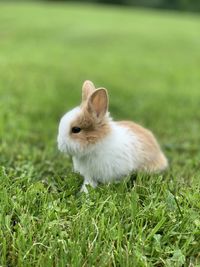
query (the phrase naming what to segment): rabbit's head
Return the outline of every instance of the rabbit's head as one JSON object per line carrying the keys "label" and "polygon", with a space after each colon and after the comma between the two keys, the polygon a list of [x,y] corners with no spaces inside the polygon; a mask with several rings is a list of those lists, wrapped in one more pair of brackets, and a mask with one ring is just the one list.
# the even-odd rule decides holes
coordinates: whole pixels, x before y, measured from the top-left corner
{"label": "rabbit's head", "polygon": [[108,135],[110,131],[110,127],[109,123],[110,119],[108,111],[108,94],[106,89],[102,88],[95,89],[94,84],[90,81],[85,81],[82,88],[82,103],[77,107],[68,112],[62,117],[59,125],[58,138],[57,138],[59,150],[70,155],[82,156],[88,154],[93,150],[94,146]]}

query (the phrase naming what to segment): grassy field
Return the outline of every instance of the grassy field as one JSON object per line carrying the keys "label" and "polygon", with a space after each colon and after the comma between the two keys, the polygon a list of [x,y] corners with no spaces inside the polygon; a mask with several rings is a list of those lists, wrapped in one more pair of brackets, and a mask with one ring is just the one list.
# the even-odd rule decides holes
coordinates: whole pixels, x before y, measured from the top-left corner
{"label": "grassy field", "polygon": [[[58,266],[158,266],[176,267],[187,266],[200,266],[200,74],[200,18],[194,15],[129,9],[74,5],[37,4],[0,4],[0,199],[0,266],[43,266],[47,267]],[[72,172],[72,162],[57,151],[56,139],[58,123],[62,114],[79,103],[82,83],[86,79],[92,79],[97,86],[105,86],[110,92],[110,110],[115,119],[131,119],[151,129],[156,135],[170,162],[170,169],[164,175],[139,175],[134,185],[128,176],[121,184],[101,186],[95,190],[91,189],[89,195],[79,194],[82,178]]]}

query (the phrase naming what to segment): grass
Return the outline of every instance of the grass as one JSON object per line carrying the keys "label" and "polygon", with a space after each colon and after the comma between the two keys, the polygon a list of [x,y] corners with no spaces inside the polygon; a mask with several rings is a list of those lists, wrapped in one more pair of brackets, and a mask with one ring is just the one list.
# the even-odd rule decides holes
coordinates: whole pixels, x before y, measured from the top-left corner
{"label": "grass", "polygon": [[[147,266],[176,266],[200,266],[200,133],[200,78],[199,74],[200,64],[200,18],[194,15],[174,13],[82,5],[40,4],[0,4],[0,138],[0,266],[7,266]],[[71,160],[57,152],[56,139],[58,122],[62,114],[79,103],[81,83],[86,79],[92,79],[97,86],[107,87],[110,94],[110,110],[115,119],[132,119],[151,129],[157,136],[170,162],[170,169],[164,175],[139,175],[135,183],[128,177],[122,183],[102,186],[94,190],[90,188],[88,196],[78,193],[83,179],[72,172]]]}

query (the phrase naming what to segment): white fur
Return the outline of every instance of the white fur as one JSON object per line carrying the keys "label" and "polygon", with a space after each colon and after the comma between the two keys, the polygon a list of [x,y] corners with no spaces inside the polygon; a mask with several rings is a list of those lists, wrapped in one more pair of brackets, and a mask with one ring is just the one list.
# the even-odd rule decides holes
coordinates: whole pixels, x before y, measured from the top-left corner
{"label": "white fur", "polygon": [[140,153],[142,146],[136,135],[129,129],[119,125],[112,121],[110,121],[111,131],[108,136],[96,143],[97,144],[85,147],[74,141],[69,137],[70,125],[80,112],[80,108],[76,108],[64,115],[60,122],[57,142],[58,140],[58,148],[63,152],[72,155],[74,170],[80,173],[84,178],[84,183],[82,189],[83,191],[87,192],[86,184],[89,184],[94,187],[96,186],[98,182],[107,183],[118,180],[132,171],[137,170],[141,162],[140,163],[138,155]]}
{"label": "white fur", "polygon": [[82,156],[77,155],[73,156],[73,162],[75,171],[79,172],[86,180],[91,181],[106,183],[116,180],[118,180],[123,176],[128,174],[135,169],[137,169],[139,165],[136,155],[138,154],[140,148],[140,144],[136,136],[132,133],[127,128],[119,126],[114,122],[110,122],[111,126],[111,133],[104,139],[99,142],[95,145],[93,145],[93,150],[86,154]]}
{"label": "white fur", "polygon": [[73,155],[79,152],[81,148],[79,143],[77,142],[76,142],[70,138],[70,127],[71,123],[75,120],[80,113],[81,111],[80,107],[76,107],[67,113],[61,118],[58,131],[57,144],[58,142],[58,149],[62,152],[71,155]]}

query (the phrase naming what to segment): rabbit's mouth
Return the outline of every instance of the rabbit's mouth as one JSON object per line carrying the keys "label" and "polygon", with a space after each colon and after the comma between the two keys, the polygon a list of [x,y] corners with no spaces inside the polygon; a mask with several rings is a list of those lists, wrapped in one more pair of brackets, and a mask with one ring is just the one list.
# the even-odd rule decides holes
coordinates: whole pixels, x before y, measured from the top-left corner
{"label": "rabbit's mouth", "polygon": [[66,143],[60,142],[58,142],[58,149],[63,153],[67,153],[67,148],[65,144]]}
{"label": "rabbit's mouth", "polygon": [[67,143],[67,141],[62,148],[62,150],[61,151],[69,155],[70,156],[75,156],[81,153],[81,149],[80,144],[79,144],[75,142],[71,143],[72,142]]}
{"label": "rabbit's mouth", "polygon": [[69,146],[66,145],[66,149],[65,152],[70,156],[74,156],[75,155],[75,151]]}

